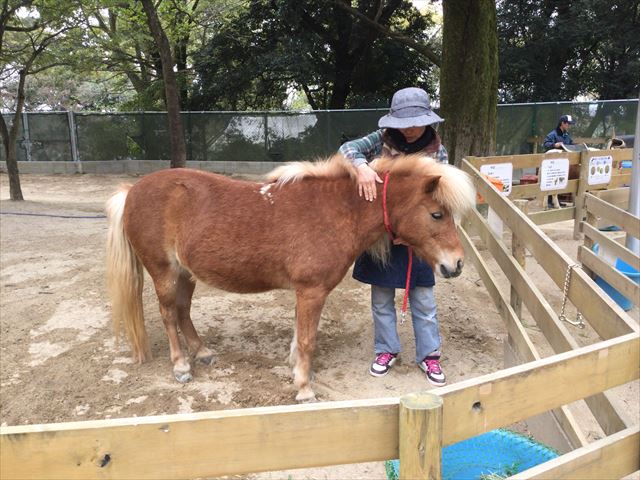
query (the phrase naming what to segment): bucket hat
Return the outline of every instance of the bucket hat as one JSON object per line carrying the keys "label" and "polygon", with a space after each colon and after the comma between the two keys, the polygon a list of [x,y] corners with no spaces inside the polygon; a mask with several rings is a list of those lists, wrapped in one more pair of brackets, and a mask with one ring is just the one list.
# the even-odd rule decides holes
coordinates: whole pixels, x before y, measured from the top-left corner
{"label": "bucket hat", "polygon": [[378,124],[379,128],[392,128],[396,129],[425,126],[445,121],[431,109],[429,95],[422,89],[414,87],[409,87],[397,91],[393,96],[389,113],[380,118]]}

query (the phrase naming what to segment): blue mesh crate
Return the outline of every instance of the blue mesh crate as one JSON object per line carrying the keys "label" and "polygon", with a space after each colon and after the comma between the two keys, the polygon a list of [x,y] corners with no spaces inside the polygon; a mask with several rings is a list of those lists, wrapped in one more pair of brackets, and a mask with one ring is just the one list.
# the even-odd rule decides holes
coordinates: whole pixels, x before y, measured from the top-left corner
{"label": "blue mesh crate", "polygon": [[[443,448],[442,453],[442,480],[476,480],[488,475],[494,475],[505,478],[555,458],[559,455],[556,451],[528,437],[503,429],[497,429]],[[399,476],[399,460],[391,460],[384,463],[388,480],[397,480]]]}

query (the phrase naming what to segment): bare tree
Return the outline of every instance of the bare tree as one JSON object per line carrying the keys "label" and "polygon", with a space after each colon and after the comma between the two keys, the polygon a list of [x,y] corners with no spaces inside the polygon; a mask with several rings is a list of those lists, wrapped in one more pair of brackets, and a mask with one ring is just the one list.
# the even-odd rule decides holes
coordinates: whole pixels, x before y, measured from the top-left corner
{"label": "bare tree", "polygon": [[171,168],[186,167],[186,146],[180,112],[180,97],[174,69],[175,64],[168,39],[159,19],[156,8],[152,0],[141,0],[147,19],[149,27],[158,49],[162,66],[162,72],[165,90],[165,94],[171,150]]}
{"label": "bare tree", "polygon": [[[69,21],[59,22],[51,22],[39,15],[16,15],[22,9],[32,10],[36,2],[29,0],[23,0],[9,4],[8,0],[3,0],[0,15],[0,80],[18,75],[17,93],[13,111],[13,119],[10,129],[0,114],[0,135],[2,139],[9,178],[10,190],[10,199],[20,201],[24,199],[21,189],[17,159],[16,141],[21,125],[21,117],[25,102],[25,85],[27,76],[37,74],[55,66],[61,65],[60,61],[49,58],[42,60],[52,43],[63,37],[66,32],[73,28],[73,24]],[[10,43],[6,34],[11,34],[16,36]]]}

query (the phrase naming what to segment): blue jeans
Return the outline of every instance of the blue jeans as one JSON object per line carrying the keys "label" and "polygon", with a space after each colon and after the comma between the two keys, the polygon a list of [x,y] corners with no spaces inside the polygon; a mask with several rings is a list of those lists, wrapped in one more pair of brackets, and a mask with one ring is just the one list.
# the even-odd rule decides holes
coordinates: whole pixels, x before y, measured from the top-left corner
{"label": "blue jeans", "polygon": [[[409,301],[412,317],[416,348],[416,363],[421,362],[425,357],[439,351],[441,343],[433,287],[415,287],[409,290]],[[397,320],[394,300],[395,296],[395,289],[371,285],[371,294],[372,314],[374,322],[375,336],[375,354],[386,352],[397,354],[401,351],[400,340],[396,329]]]}

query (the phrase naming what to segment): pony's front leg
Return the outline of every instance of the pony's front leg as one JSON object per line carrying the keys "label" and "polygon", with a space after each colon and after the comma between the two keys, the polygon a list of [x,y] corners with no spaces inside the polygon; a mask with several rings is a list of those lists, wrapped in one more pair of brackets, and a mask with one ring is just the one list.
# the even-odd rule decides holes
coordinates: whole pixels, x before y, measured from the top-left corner
{"label": "pony's front leg", "polygon": [[312,402],[316,400],[315,395],[310,385],[312,358],[316,344],[317,333],[320,317],[328,292],[323,289],[313,288],[315,289],[299,289],[295,292],[297,297],[296,310],[296,329],[295,334],[296,348],[291,350],[296,353],[295,365],[293,369],[294,384],[298,389],[295,401],[302,402]]}

